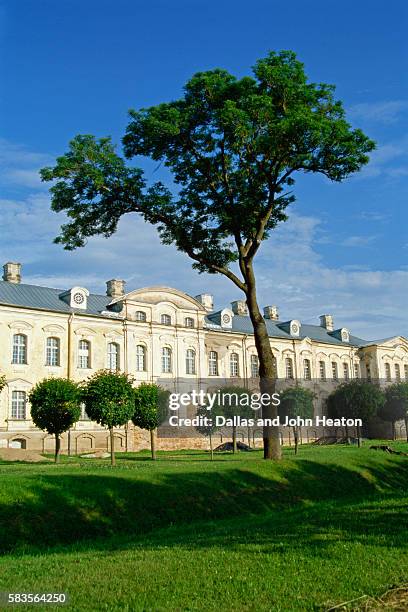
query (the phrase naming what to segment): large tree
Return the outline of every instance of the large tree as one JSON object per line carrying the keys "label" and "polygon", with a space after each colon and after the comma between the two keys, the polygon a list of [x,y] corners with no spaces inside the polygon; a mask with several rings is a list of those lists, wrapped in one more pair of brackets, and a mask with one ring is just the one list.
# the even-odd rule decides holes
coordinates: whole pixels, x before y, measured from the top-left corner
{"label": "large tree", "polygon": [[168,400],[169,392],[154,383],[142,383],[134,390],[134,411],[132,418],[134,425],[142,429],[148,430],[150,434],[151,450],[152,460],[156,460],[156,451],[155,430],[161,425],[168,415]]}
{"label": "large tree", "polygon": [[[328,415],[332,418],[339,418],[360,419],[364,422],[377,415],[384,404],[385,400],[385,395],[379,386],[370,382],[358,380],[353,380],[349,382],[341,384],[328,396],[327,403]],[[358,445],[361,446],[361,427],[357,426]],[[348,431],[346,427],[346,436],[348,439]]]}
{"label": "large tree", "polygon": [[[278,409],[279,416],[283,418],[293,418],[312,419],[314,414],[314,403],[315,395],[311,390],[298,386],[286,388],[280,395],[280,403]],[[298,454],[298,447],[299,435],[301,435],[301,427],[296,425],[293,429],[295,448],[295,454]]]}
{"label": "large tree", "polygon": [[408,382],[400,382],[389,386],[385,390],[385,404],[380,408],[378,416],[386,421],[391,422],[392,426],[392,435],[394,441],[396,438],[396,434],[395,425],[397,421],[404,420],[405,423],[407,440],[408,442]]}
{"label": "large tree", "polygon": [[40,381],[30,392],[29,399],[31,406],[31,416],[34,424],[41,429],[55,436],[55,463],[59,462],[60,452],[60,438],[61,434],[68,430],[79,420],[81,411],[81,391],[78,385],[74,382],[70,380],[62,378],[51,378]]}
{"label": "large tree", "polygon": [[[197,73],[186,83],[181,99],[132,112],[123,141],[125,156],[129,158],[144,156],[163,164],[170,172],[173,183],[166,186],[160,181],[147,186],[141,169],[130,167],[116,152],[110,138],[97,139],[90,135],[74,137],[67,153],[57,159],[55,166],[42,169],[42,180],[55,182],[51,189],[53,210],[66,212],[69,217],[56,241],[69,250],[85,245],[88,237],[99,234],[110,237],[116,230],[119,219],[126,213],[138,213],[157,227],[163,243],[174,245],[194,260],[193,267],[200,271],[225,275],[244,293],[253,327],[258,356],[261,392],[272,393],[274,389],[274,365],[265,321],[258,306],[254,260],[262,243],[279,222],[286,220],[285,208],[295,199],[293,193],[294,176],[298,173],[319,173],[333,181],[342,181],[369,161],[368,154],[375,146],[360,129],[352,129],[346,119],[342,103],[334,98],[334,86],[309,82],[302,64],[290,50],[278,53],[272,52],[255,64],[252,76],[238,78],[221,69]],[[278,428],[265,428],[264,433],[264,456],[271,459],[281,457]],[[264,418],[277,417],[276,407],[271,404],[263,410]]]}
{"label": "large tree", "polygon": [[115,456],[115,447],[114,428],[126,425],[132,418],[134,411],[134,395],[133,380],[128,374],[106,370],[100,370],[87,380],[83,388],[83,399],[85,406],[86,412],[90,419],[108,428],[110,435],[110,442],[111,464],[113,467],[116,463]]}

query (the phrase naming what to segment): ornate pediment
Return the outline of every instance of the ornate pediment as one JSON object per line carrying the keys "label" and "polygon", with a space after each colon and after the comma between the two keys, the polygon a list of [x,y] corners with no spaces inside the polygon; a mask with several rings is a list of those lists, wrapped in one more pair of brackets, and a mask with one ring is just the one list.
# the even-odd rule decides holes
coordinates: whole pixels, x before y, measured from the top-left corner
{"label": "ornate pediment", "polygon": [[183,292],[173,288],[162,286],[153,286],[132,291],[119,298],[112,300],[111,305],[121,302],[128,306],[134,306],[146,304],[156,305],[163,304],[171,305],[177,309],[191,310],[205,314],[206,310],[200,302],[194,298]]}

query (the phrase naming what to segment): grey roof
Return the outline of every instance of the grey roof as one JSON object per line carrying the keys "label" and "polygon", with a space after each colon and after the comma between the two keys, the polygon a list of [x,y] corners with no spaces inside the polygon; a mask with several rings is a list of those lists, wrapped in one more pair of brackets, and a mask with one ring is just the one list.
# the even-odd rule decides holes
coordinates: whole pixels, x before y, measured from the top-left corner
{"label": "grey roof", "polygon": [[[346,343],[332,335],[324,328],[317,325],[301,324],[299,339],[307,338],[320,342],[337,345],[364,346],[372,343],[350,334],[350,342]],[[277,321],[266,319],[267,332],[270,337],[278,338],[293,339],[289,332],[284,329],[287,328],[287,322],[281,321]],[[232,331],[240,333],[253,334],[252,322],[248,316],[234,315],[232,321]],[[212,329],[216,328],[222,330],[221,326],[216,324],[220,319],[220,311],[206,315]]]}
{"label": "grey roof", "polygon": [[[87,309],[79,309],[71,308],[61,297],[66,290],[45,287],[21,283],[17,284],[4,281],[0,281],[0,304],[65,313],[76,312],[89,315],[107,317],[107,306],[110,300],[106,295],[89,294],[87,302]],[[381,341],[369,341],[350,335],[350,342],[346,343],[327,332],[326,328],[316,325],[302,324],[299,337],[300,339],[308,337],[312,340],[329,344],[339,345],[362,346],[381,343]],[[270,337],[292,339],[285,322],[275,321],[266,319],[267,330]],[[232,331],[238,333],[253,334],[252,324],[248,316],[234,315],[232,322]],[[222,332],[227,331],[219,325],[221,311],[217,311],[206,316],[207,327]],[[113,311],[111,316],[115,316]]]}
{"label": "grey roof", "polygon": [[105,309],[110,300],[106,295],[89,294],[87,302],[87,310],[70,308],[70,305],[60,298],[67,290],[57,289],[25,284],[17,284],[4,281],[0,281],[0,304],[10,305],[59,312],[66,313],[75,312],[93,315],[100,315]]}

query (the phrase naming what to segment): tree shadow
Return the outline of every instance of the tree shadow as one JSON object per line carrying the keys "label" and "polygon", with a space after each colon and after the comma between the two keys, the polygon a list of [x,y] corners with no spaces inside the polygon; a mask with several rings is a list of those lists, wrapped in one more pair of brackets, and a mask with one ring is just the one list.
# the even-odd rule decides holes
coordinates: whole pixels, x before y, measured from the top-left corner
{"label": "tree shadow", "polygon": [[359,462],[360,472],[342,466],[303,459],[276,473],[263,464],[257,474],[247,464],[244,470],[234,466],[219,472],[202,472],[186,471],[174,473],[136,473],[131,470],[112,471],[112,475],[44,473],[39,477],[27,478],[24,490],[15,500],[0,502],[0,524],[3,533],[0,543],[0,552],[28,552],[76,544],[86,549],[127,548],[130,539],[134,544],[143,541],[143,546],[160,547],[163,543],[163,534],[157,534],[157,530],[166,530],[166,546],[177,545],[184,541],[194,548],[228,545],[233,547],[258,543],[264,552],[296,546],[306,547],[320,555],[338,537],[366,542],[372,539],[381,540],[382,534],[390,534],[384,545],[408,543],[407,531],[400,509],[407,504],[406,493],[408,489],[408,463],[392,457],[379,464],[375,461]]}

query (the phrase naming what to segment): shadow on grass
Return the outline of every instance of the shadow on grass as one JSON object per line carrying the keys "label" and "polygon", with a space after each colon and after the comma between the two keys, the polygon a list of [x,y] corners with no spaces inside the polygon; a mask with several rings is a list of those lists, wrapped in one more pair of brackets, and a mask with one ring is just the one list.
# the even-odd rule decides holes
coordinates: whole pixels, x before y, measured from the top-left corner
{"label": "shadow on grass", "polygon": [[[346,531],[349,538],[378,538],[388,533],[400,544],[408,541],[402,510],[408,488],[408,462],[390,460],[359,465],[360,472],[337,465],[301,460],[277,471],[277,476],[264,469],[262,475],[251,469],[233,468],[220,472],[153,473],[148,480],[132,472],[95,475],[45,474],[25,479],[25,488],[8,503],[0,500],[0,527],[3,534],[0,543],[0,552],[24,552],[78,543],[93,550],[104,547],[103,539],[115,537],[116,545],[126,547],[125,539],[148,535],[152,546],[161,545],[153,539],[155,530],[176,527],[174,538],[169,532],[166,545],[179,544],[183,533],[192,546],[218,545],[221,537],[231,541],[231,545],[259,542],[267,546],[307,545],[322,549],[330,542],[326,532]],[[377,499],[385,499],[385,507],[376,506]],[[222,519],[237,521],[236,529]],[[204,522],[211,525],[210,529],[203,527]]]}

